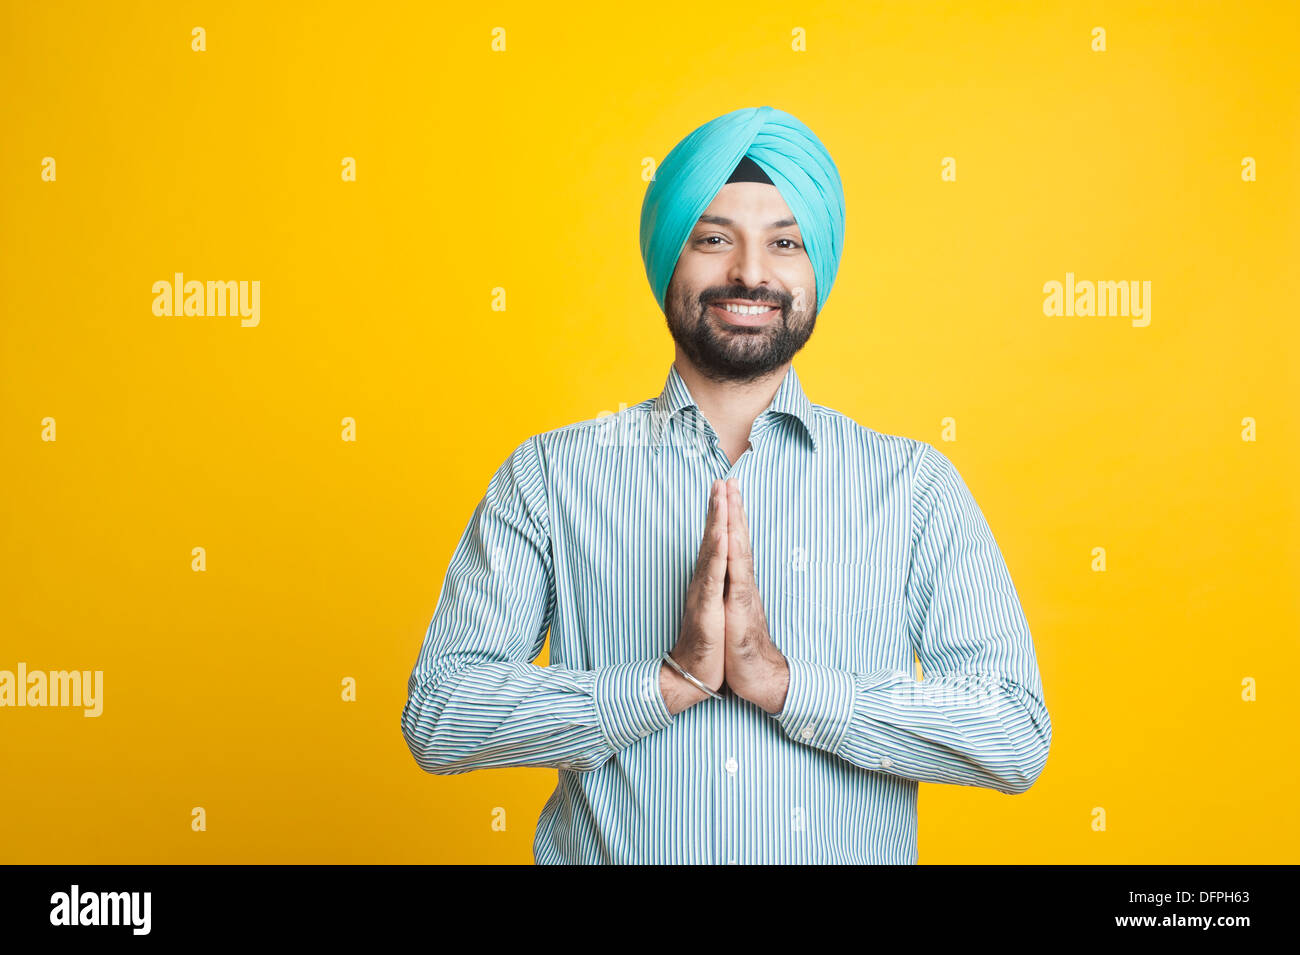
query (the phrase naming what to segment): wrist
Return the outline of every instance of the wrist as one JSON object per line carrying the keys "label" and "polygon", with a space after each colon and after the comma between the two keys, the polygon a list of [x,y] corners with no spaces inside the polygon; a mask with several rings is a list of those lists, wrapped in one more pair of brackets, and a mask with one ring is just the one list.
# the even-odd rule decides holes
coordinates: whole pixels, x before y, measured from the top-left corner
{"label": "wrist", "polygon": [[707,694],[702,691],[684,678],[665,662],[661,664],[660,675],[660,692],[670,713],[676,714],[708,698]]}
{"label": "wrist", "polygon": [[782,712],[788,692],[790,677],[788,662],[782,653],[776,650],[776,656],[773,660],[771,674],[767,682],[768,692],[765,699],[761,705],[764,710],[772,715],[776,715]]}

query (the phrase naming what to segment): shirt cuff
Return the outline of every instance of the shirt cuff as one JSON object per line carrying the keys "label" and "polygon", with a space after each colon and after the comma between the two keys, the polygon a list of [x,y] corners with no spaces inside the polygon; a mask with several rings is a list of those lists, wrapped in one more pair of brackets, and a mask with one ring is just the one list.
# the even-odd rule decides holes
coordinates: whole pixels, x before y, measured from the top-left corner
{"label": "shirt cuff", "polygon": [[663,664],[662,657],[610,665],[596,670],[594,697],[599,723],[611,747],[617,752],[655,731],[663,729],[671,724],[672,716],[660,690],[660,675]]}
{"label": "shirt cuff", "polygon": [[854,715],[856,677],[852,672],[797,658],[786,656],[789,673],[789,682],[783,709],[774,717],[790,739],[833,753],[837,750]]}

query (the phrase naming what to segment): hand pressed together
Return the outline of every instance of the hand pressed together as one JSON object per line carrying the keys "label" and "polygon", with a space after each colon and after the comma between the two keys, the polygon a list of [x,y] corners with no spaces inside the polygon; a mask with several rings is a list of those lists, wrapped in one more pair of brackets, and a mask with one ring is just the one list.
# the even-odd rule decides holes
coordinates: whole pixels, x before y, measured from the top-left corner
{"label": "hand pressed together", "polygon": [[[670,655],[686,670],[715,692],[725,684],[737,695],[774,714],[782,711],[790,675],[785,657],[772,642],[756,580],[748,525],[736,479],[716,480],[711,487],[706,524],[686,602],[680,635]],[[661,690],[670,712],[676,713],[708,697],[665,663],[661,671]]]}

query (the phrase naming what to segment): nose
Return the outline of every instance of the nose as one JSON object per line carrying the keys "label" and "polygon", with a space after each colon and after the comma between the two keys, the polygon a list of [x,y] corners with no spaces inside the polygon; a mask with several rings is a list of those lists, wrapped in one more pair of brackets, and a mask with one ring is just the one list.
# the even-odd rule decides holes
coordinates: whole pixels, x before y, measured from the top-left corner
{"label": "nose", "polygon": [[739,285],[752,290],[763,289],[771,299],[776,297],[768,273],[761,244],[756,241],[745,240],[738,242],[728,263],[727,279],[730,284]]}

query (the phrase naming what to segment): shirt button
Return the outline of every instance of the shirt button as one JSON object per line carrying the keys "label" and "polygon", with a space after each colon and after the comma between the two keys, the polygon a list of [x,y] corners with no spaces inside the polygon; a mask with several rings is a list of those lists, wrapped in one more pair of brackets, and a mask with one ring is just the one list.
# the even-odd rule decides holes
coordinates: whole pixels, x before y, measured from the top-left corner
{"label": "shirt button", "polygon": [[726,771],[733,776],[737,772],[738,766],[737,760],[733,757],[729,757],[725,764]]}
{"label": "shirt button", "polygon": [[561,769],[567,770],[570,769],[572,764],[569,762],[565,761],[559,763],[558,766]]}
{"label": "shirt button", "polygon": [[880,760],[880,764],[881,768],[886,769],[890,768],[893,764],[892,760],[887,757],[882,757]]}
{"label": "shirt button", "polygon": [[811,739],[815,733],[815,726],[811,725],[804,727],[800,735],[805,739]]}
{"label": "shirt button", "polygon": [[639,735],[644,738],[645,737],[649,734],[649,730],[642,730]]}

